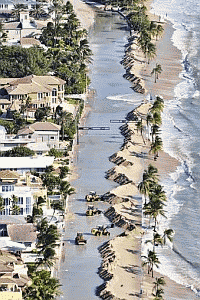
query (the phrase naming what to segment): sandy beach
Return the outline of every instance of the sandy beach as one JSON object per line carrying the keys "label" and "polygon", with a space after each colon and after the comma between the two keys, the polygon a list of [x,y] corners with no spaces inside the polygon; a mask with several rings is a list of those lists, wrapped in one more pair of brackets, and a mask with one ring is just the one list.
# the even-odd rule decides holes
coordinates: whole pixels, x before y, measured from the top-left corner
{"label": "sandy beach", "polygon": [[[112,299],[138,299],[139,297],[145,299],[153,299],[152,290],[154,278],[147,274],[146,269],[141,267],[141,246],[143,231],[141,227],[142,221],[142,213],[141,196],[138,191],[137,186],[141,180],[143,172],[151,162],[156,168],[157,166],[161,181],[177,168],[179,162],[161,150],[158,160],[155,162],[150,154],[149,156],[150,144],[147,139],[145,145],[142,138],[137,131],[133,123],[128,123],[128,129],[132,133],[128,140],[125,138],[125,142],[122,148],[116,153],[116,157],[122,158],[122,163],[116,164],[112,169],[109,175],[109,179],[114,180],[118,175],[123,176],[131,182],[121,185],[109,192],[117,198],[112,203],[112,209],[107,213],[110,220],[124,228],[124,235],[120,235],[109,242],[106,246],[106,250],[100,248],[100,252],[103,258],[101,269],[103,274],[109,275],[110,279],[100,290],[99,295],[104,300],[109,294]],[[171,39],[174,30],[169,22],[164,25],[165,30],[162,39],[156,42],[157,50],[157,57],[148,64],[144,63],[144,58],[133,43],[130,48],[137,61],[132,68],[132,73],[141,78],[142,85],[145,87],[145,94],[157,95],[161,95],[166,101],[174,98],[174,87],[179,81],[179,74],[182,70],[181,61],[181,54],[173,45]],[[90,26],[94,23],[95,14],[93,9],[82,1],[75,0],[71,0],[78,18],[81,22],[82,26],[88,30]],[[163,289],[167,292],[168,299],[192,299],[192,292],[187,288],[176,283],[165,276],[166,285]],[[156,84],[154,78],[150,74],[156,63],[162,64],[162,71]],[[151,104],[144,104],[137,108],[135,112],[144,115],[148,112]],[[151,15],[150,18],[154,20],[158,20],[158,16]],[[70,181],[76,178],[74,169]],[[112,260],[108,260],[110,250],[112,253]],[[74,147],[74,155],[76,155],[77,146]],[[152,1],[147,1],[148,9]],[[129,229],[130,223],[135,229]],[[155,276],[163,276],[155,273]]]}

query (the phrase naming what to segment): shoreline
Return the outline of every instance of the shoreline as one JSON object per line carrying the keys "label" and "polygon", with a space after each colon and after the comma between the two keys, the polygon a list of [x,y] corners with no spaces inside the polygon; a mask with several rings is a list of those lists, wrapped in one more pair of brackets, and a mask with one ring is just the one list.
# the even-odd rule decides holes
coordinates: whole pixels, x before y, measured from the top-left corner
{"label": "shoreline", "polygon": [[[127,186],[120,185],[109,193],[116,195],[115,199],[112,201],[111,206],[114,210],[112,217],[121,216],[120,224],[125,230],[125,236],[119,236],[110,241],[108,245],[101,245],[107,247],[107,254],[113,249],[116,256],[114,260],[108,263],[107,256],[103,256],[101,271],[112,274],[110,280],[105,282],[100,289],[100,295],[103,300],[109,295],[113,297],[108,299],[120,299],[124,298],[123,294],[127,293],[130,288],[130,295],[125,299],[133,299],[132,289],[134,284],[134,292],[136,297],[140,297],[141,288],[137,276],[142,276],[138,269],[142,270],[141,265],[141,255],[140,242],[132,249],[129,243],[129,238],[134,239],[137,241],[142,239],[142,230],[127,231],[127,224],[138,222],[137,226],[141,227],[141,218],[136,219],[134,215],[134,220],[130,218],[131,212],[137,209],[139,204],[138,200],[139,194],[136,194],[135,200],[132,196],[128,201],[124,201],[132,192],[136,193],[136,185],[141,178],[143,170],[147,167],[147,161],[144,167],[144,159],[134,156],[134,161],[130,152],[137,153],[145,149],[141,146],[143,142],[140,139],[136,141],[138,147],[135,147],[129,142],[124,145],[124,149],[117,152],[117,156],[125,158],[125,162],[118,166],[114,167],[116,175],[125,174],[129,179],[130,175],[131,162],[135,165],[136,169],[134,169],[137,173],[137,177],[131,178],[132,183],[127,184]],[[146,90],[145,95],[147,95],[150,91],[152,95],[160,94],[165,90],[164,100],[168,100],[173,98],[174,88],[180,80],[179,75],[182,70],[181,61],[179,58],[179,50],[172,45],[172,41],[170,41],[169,36],[174,30],[170,24],[166,22],[164,34],[166,39],[165,43],[170,42],[172,47],[177,50],[174,57],[170,57],[170,65],[167,71],[163,72],[159,77],[158,84],[154,84],[153,78],[149,75],[157,58],[151,61],[149,65],[145,69],[138,68],[137,72],[144,80],[144,85]],[[154,164],[163,178],[176,170],[179,162],[168,154],[162,151],[159,159],[166,162],[164,166],[158,162]],[[182,299],[189,299],[193,293],[187,288],[165,277],[167,284],[168,282],[170,293],[177,289],[182,295]],[[141,298],[152,299],[151,293],[152,285],[150,287],[149,283],[152,283],[151,277],[145,274],[143,284],[144,294]],[[166,51],[162,53],[165,57],[160,56],[160,48],[163,47],[163,36],[157,43],[158,47],[157,52],[159,59],[163,61],[166,56]],[[128,256],[126,264],[130,265],[134,263],[134,267],[129,271],[125,270],[124,259],[124,253]],[[169,65],[169,59],[165,59],[165,66]],[[74,157],[76,154],[77,144],[74,149]],[[129,247],[130,252],[126,251],[124,247]],[[124,240],[120,246],[120,239]],[[73,181],[77,177],[69,179]],[[100,247],[100,253],[104,253]],[[130,273],[127,279],[126,273]],[[131,123],[129,129],[132,130]],[[175,71],[172,73],[173,66]],[[164,289],[168,289],[166,285]],[[114,204],[115,200],[118,203]],[[123,274],[121,277],[119,273]],[[169,78],[171,79],[169,83]]]}
{"label": "shoreline", "polygon": [[[165,29],[162,37],[156,43],[158,56],[152,60],[145,68],[141,67],[142,64],[136,66],[136,71],[135,73],[134,64],[132,73],[141,78],[144,84],[145,92],[146,97],[149,92],[154,96],[159,95],[163,96],[165,102],[174,98],[174,88],[181,80],[179,76],[183,69],[182,66],[182,56],[181,51],[174,46],[171,39],[174,32],[175,31],[172,26],[172,23],[167,22],[163,25]],[[105,269],[106,263],[105,256],[102,255],[103,259],[102,266],[104,272],[108,272],[110,269],[112,275],[109,281],[105,281],[105,284],[100,287],[100,291],[98,295],[103,299],[105,299],[109,296],[113,299],[124,299],[122,291],[125,285],[124,293],[128,294],[126,289],[130,288],[130,295],[135,296],[131,292],[137,276],[135,276],[134,281],[129,278],[131,284],[128,286],[126,276],[119,276],[122,270],[114,271],[121,266],[125,268],[125,266],[122,258],[117,259]],[[172,280],[168,277],[156,272],[156,276],[163,276],[167,284],[164,288],[167,292],[168,297],[181,297],[178,299],[191,299],[194,294],[191,289]],[[158,168],[158,174],[160,175],[161,181],[175,171],[181,162],[171,156],[166,152],[162,151],[159,160],[162,160],[162,163],[157,162],[153,165]],[[145,274],[143,282],[143,288],[141,289],[137,286],[134,291],[136,297],[152,299],[152,284],[155,279],[152,280],[150,275]],[[121,185],[110,192],[112,200],[115,194],[118,202],[120,197],[123,203],[120,210],[119,204],[113,204],[113,199],[111,202],[111,206],[114,211],[114,217],[116,213],[124,219],[126,219],[122,211],[124,208],[123,196],[127,197],[127,190],[123,192],[123,188]],[[162,63],[165,68],[159,77],[158,84],[154,83],[154,79],[149,75],[155,66],[155,62],[158,58]],[[125,166],[126,170],[117,166],[111,169],[112,176],[115,169],[116,176],[117,175],[125,174],[128,168],[129,167]],[[118,236],[109,242],[108,252],[114,248],[115,242]],[[133,266],[138,268],[139,260],[138,256],[136,260],[132,256],[132,258],[137,265]],[[117,253],[121,252],[119,245],[115,250],[115,256],[118,257]],[[122,157],[125,150],[121,151],[123,152],[118,151],[117,156]],[[152,1],[148,1],[148,7],[150,8]],[[130,144],[126,144],[127,149],[132,146]],[[139,250],[137,245],[134,251],[138,252]],[[123,242],[128,244],[128,240],[125,239]],[[135,208],[138,204],[138,202],[134,202]],[[166,45],[168,45],[168,50],[164,49]],[[143,291],[142,296],[140,293],[142,289]],[[130,51],[134,53],[135,49]],[[135,237],[139,238],[136,233]],[[125,299],[129,299],[128,295]],[[113,180],[115,178],[108,178]],[[119,282],[123,284],[119,285]],[[142,177],[142,172],[140,174]],[[112,221],[116,219],[111,219]]]}

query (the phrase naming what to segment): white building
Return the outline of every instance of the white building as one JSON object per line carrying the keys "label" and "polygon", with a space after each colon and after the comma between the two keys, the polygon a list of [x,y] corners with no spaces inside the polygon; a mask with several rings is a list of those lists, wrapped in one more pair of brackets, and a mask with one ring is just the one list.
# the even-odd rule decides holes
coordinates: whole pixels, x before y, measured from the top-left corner
{"label": "white building", "polygon": [[33,36],[40,36],[42,31],[43,25],[42,25],[38,23],[34,20],[30,20],[28,11],[24,11],[20,12],[20,21],[4,22],[3,25],[3,29],[6,34],[7,34],[7,38],[8,44],[11,43],[19,43],[21,38]]}
{"label": "white building", "polygon": [[0,157],[0,171],[6,170],[15,171],[24,176],[25,176],[26,172],[36,171],[37,172],[41,173],[45,171],[46,167],[52,165],[54,161],[54,157],[52,156],[39,156],[37,157]]}
{"label": "white building", "polygon": [[33,139],[36,143],[40,143],[45,142],[49,148],[59,148],[59,141],[60,137],[59,136],[59,132],[61,128],[61,126],[53,123],[47,122],[36,122],[30,125],[29,125],[22,129],[18,131],[16,138],[29,139]]}
{"label": "white building", "polygon": [[25,216],[32,215],[32,211],[34,202],[36,197],[41,196],[46,196],[46,189],[43,188],[41,179],[39,178],[32,177],[32,181],[30,175],[27,174],[27,178],[20,178],[19,174],[15,172],[6,170],[7,171],[0,171],[0,195],[4,200],[4,210],[0,213],[3,215],[13,215],[13,195],[18,198],[18,202],[14,203],[19,207],[19,214]]}
{"label": "white building", "polygon": [[13,1],[9,0],[0,0],[0,13],[9,13],[14,9],[14,5],[18,4],[22,4],[26,6],[29,10],[33,8],[36,4],[36,0],[17,0]]}

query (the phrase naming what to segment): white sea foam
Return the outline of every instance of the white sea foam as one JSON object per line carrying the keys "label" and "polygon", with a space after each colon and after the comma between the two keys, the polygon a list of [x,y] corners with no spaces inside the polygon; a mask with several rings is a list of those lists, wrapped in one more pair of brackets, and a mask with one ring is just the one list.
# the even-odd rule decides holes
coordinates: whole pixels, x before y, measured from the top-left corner
{"label": "white sea foam", "polygon": [[200,95],[200,91],[198,90],[196,90],[193,95],[192,97],[194,98],[198,98]]}
{"label": "white sea foam", "polygon": [[132,94],[118,95],[107,96],[106,98],[110,100],[118,101],[122,101],[129,102],[133,103],[137,105],[141,104],[142,100],[142,99],[141,95],[139,95],[135,93]]}

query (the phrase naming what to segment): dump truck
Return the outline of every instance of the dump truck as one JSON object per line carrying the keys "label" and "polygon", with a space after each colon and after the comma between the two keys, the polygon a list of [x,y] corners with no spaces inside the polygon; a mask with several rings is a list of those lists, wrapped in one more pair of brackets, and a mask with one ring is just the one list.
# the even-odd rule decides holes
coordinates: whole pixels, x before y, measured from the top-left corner
{"label": "dump truck", "polygon": [[90,216],[99,215],[101,212],[101,210],[97,209],[92,205],[88,205],[88,207],[86,211],[86,216]]}
{"label": "dump truck", "polygon": [[76,245],[83,245],[87,243],[87,241],[84,237],[82,232],[78,232],[76,237],[75,240]]}
{"label": "dump truck", "polygon": [[101,200],[101,196],[97,195],[95,191],[90,191],[89,194],[88,193],[85,197],[86,201],[90,202],[97,201]]}
{"label": "dump truck", "polygon": [[104,235],[106,236],[110,236],[110,232],[108,232],[106,227],[102,225],[97,226],[99,227],[93,228],[91,229],[91,233],[96,236],[100,236]]}

